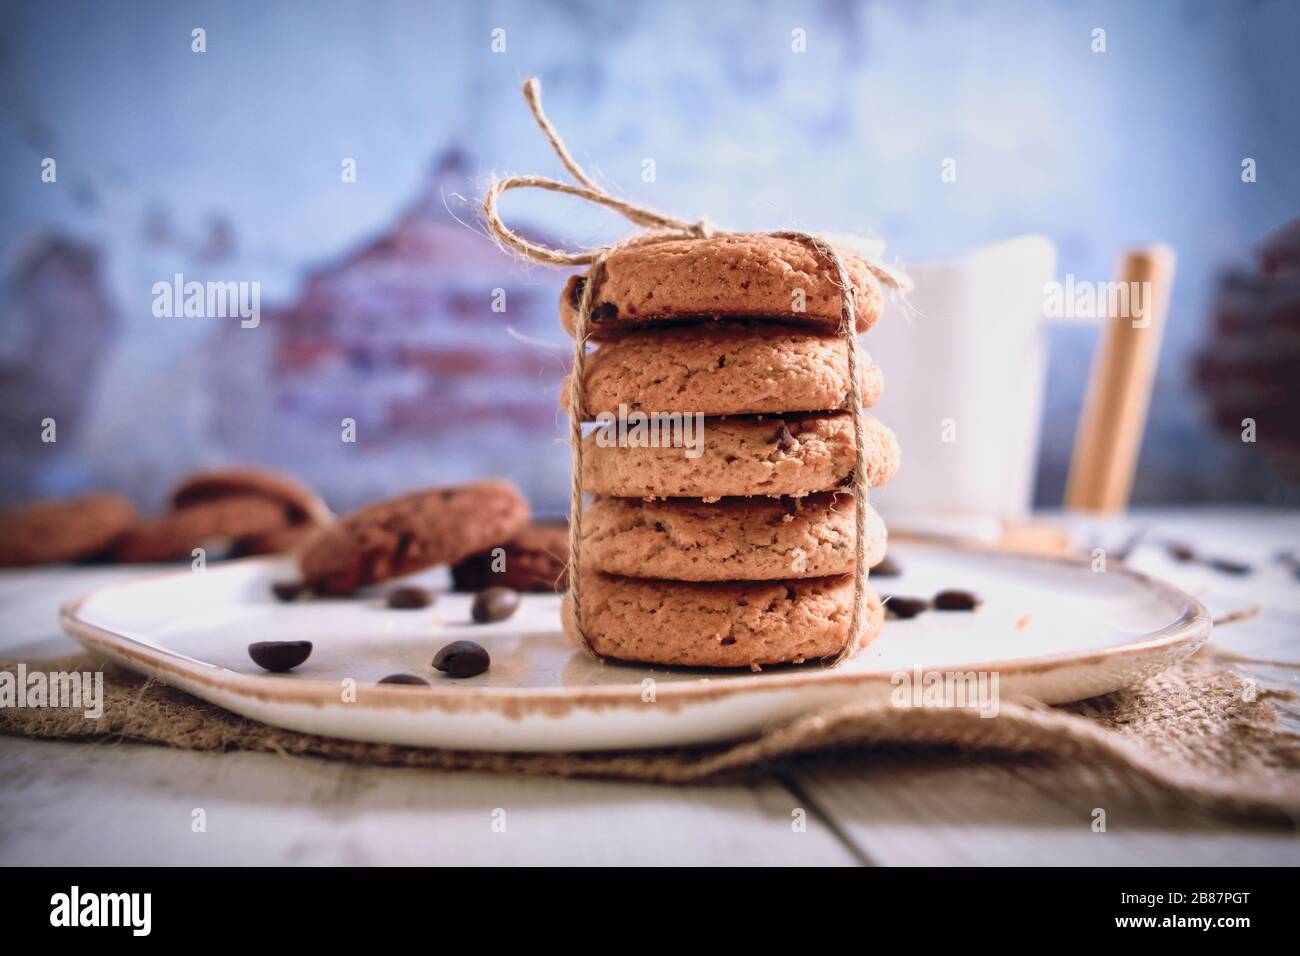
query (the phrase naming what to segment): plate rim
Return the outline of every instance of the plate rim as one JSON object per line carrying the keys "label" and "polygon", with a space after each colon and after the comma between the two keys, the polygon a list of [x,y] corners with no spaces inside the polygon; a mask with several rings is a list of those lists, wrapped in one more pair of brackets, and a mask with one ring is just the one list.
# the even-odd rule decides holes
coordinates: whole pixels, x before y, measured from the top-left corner
{"label": "plate rim", "polygon": [[[59,625],[83,646],[225,692],[268,703],[323,706],[340,704],[339,682],[239,672],[140,641],[85,620],[79,615],[89,601],[109,591],[192,572],[184,568],[105,585],[64,603],[59,610]],[[568,687],[469,687],[451,680],[444,686],[412,687],[358,683],[350,706],[361,704],[372,707],[452,713],[493,709],[521,716],[535,710],[552,713],[556,710],[644,707],[640,680],[623,685]],[[1123,574],[1186,610],[1181,617],[1139,641],[1098,649],[1056,652],[1006,661],[975,661],[949,670],[998,672],[1002,677],[1035,674],[1069,666],[1089,666],[1117,657],[1185,650],[1188,657],[1209,639],[1214,623],[1201,601],[1168,582],[1119,563],[1106,571]],[[746,675],[713,682],[707,674],[694,681],[661,682],[655,687],[656,702],[673,706],[716,702],[740,694],[889,683],[898,670],[847,671],[825,667]],[[1091,561],[1082,557],[1039,555],[1015,552],[995,552],[997,556],[1076,567],[1090,567]],[[247,564],[272,564],[276,557],[253,557],[224,563],[220,571]],[[989,556],[987,551],[936,541],[934,546]],[[924,672],[944,672],[944,667],[925,667]]]}

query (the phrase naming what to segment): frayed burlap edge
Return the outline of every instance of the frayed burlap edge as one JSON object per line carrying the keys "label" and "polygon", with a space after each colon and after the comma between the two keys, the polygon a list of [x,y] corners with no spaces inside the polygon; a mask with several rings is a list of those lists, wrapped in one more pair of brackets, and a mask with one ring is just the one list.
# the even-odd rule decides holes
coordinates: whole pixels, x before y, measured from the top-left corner
{"label": "frayed burlap edge", "polygon": [[[638,752],[533,754],[451,751],[349,741],[295,732],[249,720],[82,653],[68,658],[27,662],[28,671],[104,670],[104,713],[97,721],[85,718],[80,708],[0,708],[0,733],[37,738],[139,741],[198,751],[244,751],[318,757],[377,765],[630,780],[674,784],[703,782],[799,755],[830,752],[852,760],[879,746],[944,746],[969,751],[1046,756],[1120,771],[1211,813],[1284,822],[1300,819],[1300,737],[1279,727],[1274,703],[1295,701],[1295,694],[1258,689],[1234,672],[1204,658],[1192,659],[1135,689],[1064,707],[1047,707],[1031,701],[1002,701],[997,718],[982,718],[970,710],[850,705],[803,717],[768,730],[758,738],[728,745]],[[13,671],[17,662],[4,662],[0,668]]]}

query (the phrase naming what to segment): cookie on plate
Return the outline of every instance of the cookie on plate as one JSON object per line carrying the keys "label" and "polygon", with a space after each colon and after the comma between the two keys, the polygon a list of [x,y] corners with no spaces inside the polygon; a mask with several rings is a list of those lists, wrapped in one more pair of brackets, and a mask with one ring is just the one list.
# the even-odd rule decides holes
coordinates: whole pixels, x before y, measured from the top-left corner
{"label": "cookie on plate", "polygon": [[284,513],[283,527],[239,541],[239,552],[250,555],[276,553],[290,550],[301,545],[316,529],[332,522],[333,516],[323,500],[304,484],[291,476],[274,470],[258,467],[237,466],[229,468],[198,472],[189,476],[173,490],[170,500],[173,509],[181,509],[233,495],[252,495],[266,498],[280,505]]}
{"label": "cookie on plate", "polygon": [[453,565],[451,571],[454,590],[473,593],[497,585],[521,591],[552,593],[564,591],[567,586],[568,541],[569,531],[567,521],[532,522],[513,538],[496,548],[475,554]]}
{"label": "cookie on plate", "polygon": [[[671,240],[621,247],[605,259],[603,278],[594,295],[589,333],[593,339],[602,340],[639,327],[706,318],[734,318],[753,317],[800,322],[835,331],[841,320],[841,290],[832,264],[802,241],[755,234],[739,234],[705,239]],[[843,250],[841,254],[853,284],[857,332],[867,331],[880,317],[883,300],[880,285],[861,258]],[[571,277],[561,297],[561,322],[572,336],[586,277]]]}
{"label": "cookie on plate", "polygon": [[124,563],[150,563],[190,559],[195,547],[225,553],[238,541],[275,531],[284,527],[284,511],[280,504],[259,495],[233,494],[171,510],[156,518],[143,522],[121,539],[115,551],[115,559]]}
{"label": "cookie on plate", "polygon": [[[581,580],[581,624],[592,650],[603,657],[636,662],[699,667],[752,667],[783,663],[798,663],[836,656],[848,640],[854,583],[851,575],[790,581],[689,583],[637,579],[587,572]],[[878,635],[884,616],[879,597],[870,591],[866,624],[859,647]],[[576,642],[571,593],[565,596],[562,618],[567,635]]]}
{"label": "cookie on plate", "polygon": [[[820,577],[847,574],[856,568],[854,497],[846,493],[821,493],[799,498],[726,498],[710,504],[696,499],[662,499],[596,498],[583,514],[581,555],[583,568],[624,576],[685,581],[733,581]],[[868,504],[866,568],[883,558],[886,544],[885,524]]]}
{"label": "cookie on plate", "polygon": [[68,499],[37,502],[0,512],[0,567],[28,566],[85,559],[107,552],[138,523],[139,517],[136,510],[126,498],[115,494],[98,493]]}
{"label": "cookie on plate", "polygon": [[316,535],[298,556],[304,581],[321,593],[348,594],[360,587],[441,564],[451,564],[509,540],[522,530],[530,517],[527,503],[515,487],[507,481],[494,480],[420,491],[370,505],[339,520]]}
{"label": "cookie on plate", "polygon": [[313,523],[303,523],[283,526],[272,531],[246,538],[239,542],[239,552],[241,556],[280,554],[300,550],[328,525]]}
{"label": "cookie on plate", "polygon": [[[633,333],[603,345],[586,360],[584,399],[588,420],[601,412],[617,413],[620,406],[648,411],[677,411],[715,415],[754,414],[837,410],[846,407],[849,390],[847,344],[842,336],[794,326],[751,323],[709,323]],[[860,353],[859,373],[861,396],[866,407],[876,404],[883,389],[883,374],[864,352]],[[561,406],[568,409],[569,386],[567,378],[561,393]]]}
{"label": "cookie on plate", "polygon": [[[848,412],[825,414],[705,418],[702,436],[692,436],[691,448],[673,447],[662,436],[656,448],[617,444],[613,426],[603,432],[600,428],[583,438],[582,487],[594,494],[619,497],[658,497],[797,496],[844,488],[850,484],[856,461],[852,421]],[[888,481],[898,470],[902,454],[892,430],[867,415],[864,430],[869,486],[876,487]]]}
{"label": "cookie on plate", "polygon": [[306,485],[289,475],[266,468],[240,466],[193,473],[176,486],[170,497],[170,504],[174,509],[230,495],[258,495],[282,503],[292,524],[303,522],[328,523],[334,518],[325,503]]}

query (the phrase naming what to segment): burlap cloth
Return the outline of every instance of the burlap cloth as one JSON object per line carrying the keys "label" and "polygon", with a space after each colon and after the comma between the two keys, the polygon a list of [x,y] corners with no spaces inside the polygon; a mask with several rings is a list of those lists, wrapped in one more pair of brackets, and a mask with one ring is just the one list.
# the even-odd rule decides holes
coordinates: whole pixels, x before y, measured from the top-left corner
{"label": "burlap cloth", "polygon": [[[1292,824],[1300,817],[1300,737],[1279,725],[1278,707],[1294,712],[1295,693],[1254,687],[1233,670],[1203,653],[1137,688],[1062,707],[1003,701],[995,719],[964,710],[850,705],[771,728],[759,738],[733,744],[638,752],[514,754],[436,750],[348,741],[294,732],[246,719],[85,654],[55,660],[27,661],[29,671],[105,670],[104,713],[98,720],[86,719],[79,708],[0,709],[0,732],[36,738],[139,741],[193,750],[265,752],[395,766],[686,783],[722,779],[813,754],[830,754],[838,762],[868,761],[883,749],[957,748],[964,753],[1030,754],[1105,768],[1212,813]],[[17,662],[4,662],[0,666],[13,671]]]}

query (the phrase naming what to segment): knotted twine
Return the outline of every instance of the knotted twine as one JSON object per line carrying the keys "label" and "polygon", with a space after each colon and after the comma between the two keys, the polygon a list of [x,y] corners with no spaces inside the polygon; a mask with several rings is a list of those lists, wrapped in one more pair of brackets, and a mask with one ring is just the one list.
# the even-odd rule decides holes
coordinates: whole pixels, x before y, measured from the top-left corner
{"label": "knotted twine", "polygon": [[[569,386],[571,465],[568,596],[573,626],[580,645],[592,657],[600,659],[586,635],[581,620],[580,548],[582,515],[582,422],[585,414],[584,389],[591,308],[609,255],[617,250],[666,240],[701,239],[737,234],[719,229],[704,218],[692,223],[612,195],[592,180],[575,160],[542,109],[540,81],[532,77],[523,84],[523,95],[537,124],[560,160],[579,185],[536,175],[519,175],[493,180],[483,199],[484,219],[493,236],[503,246],[533,261],[563,266],[589,265],[575,319],[573,362]],[[534,188],[571,195],[616,211],[645,232],[617,243],[575,252],[561,251],[524,238],[504,225],[497,210],[499,197],[511,189]],[[859,361],[853,283],[840,253],[823,239],[807,232],[782,230],[762,235],[804,243],[832,267],[840,291],[841,313],[838,331],[846,340],[849,387],[848,403],[856,445],[856,461],[852,485],[855,507],[856,548],[851,623],[848,638],[831,665],[837,665],[855,653],[861,640],[866,606],[867,483],[864,414],[859,377]],[[885,286],[904,293],[912,287],[908,277],[882,264],[864,259],[865,267]]]}

